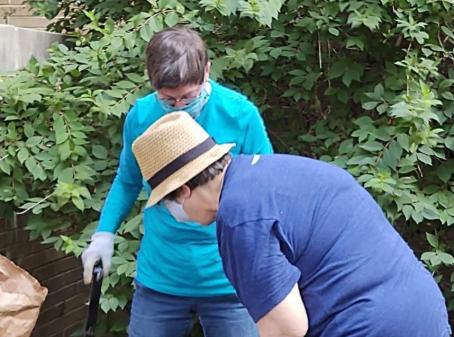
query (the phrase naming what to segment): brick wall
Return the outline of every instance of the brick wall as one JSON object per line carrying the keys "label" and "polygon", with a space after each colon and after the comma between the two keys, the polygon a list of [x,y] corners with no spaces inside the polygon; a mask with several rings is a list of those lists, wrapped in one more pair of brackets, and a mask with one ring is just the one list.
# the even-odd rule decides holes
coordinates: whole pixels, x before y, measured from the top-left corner
{"label": "brick wall", "polygon": [[49,245],[43,245],[36,241],[30,241],[27,233],[24,229],[24,218],[19,218],[16,222],[4,219],[0,211],[0,253],[11,260],[34,276],[43,286],[47,287],[49,292],[41,310],[36,326],[31,337],[68,337],[75,331],[83,326],[87,311],[85,304],[88,299],[88,288],[82,284],[82,276],[81,263],[75,258],[56,251]]}
{"label": "brick wall", "polygon": [[44,29],[51,22],[44,17],[33,16],[28,9],[27,5],[23,4],[24,0],[0,0],[0,24],[6,24],[13,25],[18,27],[40,29]]}

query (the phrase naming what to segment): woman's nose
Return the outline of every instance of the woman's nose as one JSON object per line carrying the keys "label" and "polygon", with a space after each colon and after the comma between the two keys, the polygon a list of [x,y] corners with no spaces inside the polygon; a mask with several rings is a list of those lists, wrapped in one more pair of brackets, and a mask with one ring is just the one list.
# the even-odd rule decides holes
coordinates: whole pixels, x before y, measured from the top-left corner
{"label": "woman's nose", "polygon": [[184,102],[180,101],[176,101],[174,105],[175,107],[180,108],[186,106],[186,104]]}

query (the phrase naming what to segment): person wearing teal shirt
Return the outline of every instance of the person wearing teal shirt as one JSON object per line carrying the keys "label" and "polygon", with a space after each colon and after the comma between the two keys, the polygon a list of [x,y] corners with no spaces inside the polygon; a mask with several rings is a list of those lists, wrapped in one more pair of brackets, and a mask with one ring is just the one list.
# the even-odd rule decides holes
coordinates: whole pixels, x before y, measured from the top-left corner
{"label": "person wearing teal shirt", "polygon": [[[236,143],[232,154],[267,154],[272,152],[272,146],[266,132],[264,123],[256,106],[243,95],[208,79],[210,64],[204,43],[195,31],[185,27],[168,28],[154,35],[147,48],[147,66],[149,77],[156,92],[137,100],[133,108],[127,114],[123,130],[123,146],[117,173],[103,206],[98,227],[82,257],[84,268],[84,281],[89,284],[93,267],[96,261],[102,260],[105,274],[107,274],[113,252],[114,234],[131,209],[142,189],[149,195],[151,191],[148,182],[144,180],[132,150],[132,144],[148,127],[165,114],[178,110],[184,110],[206,129],[217,143]],[[190,331],[194,314],[198,316],[206,337],[257,337],[258,333],[255,324],[238,298],[232,286],[225,276],[218,250],[215,226],[204,227],[196,223],[176,221],[163,203],[144,210],[144,232],[137,257],[136,289],[134,294],[128,331],[130,337],[184,337]]]}

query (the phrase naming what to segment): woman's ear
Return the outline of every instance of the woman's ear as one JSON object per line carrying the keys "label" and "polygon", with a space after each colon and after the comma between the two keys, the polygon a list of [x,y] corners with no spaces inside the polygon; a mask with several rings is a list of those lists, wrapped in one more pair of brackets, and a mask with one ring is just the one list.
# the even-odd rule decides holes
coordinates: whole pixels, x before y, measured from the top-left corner
{"label": "woman's ear", "polygon": [[180,190],[177,198],[176,199],[177,202],[181,204],[184,200],[189,198],[191,195],[191,189],[186,185],[184,185],[180,187]]}
{"label": "woman's ear", "polygon": [[205,70],[204,81],[207,81],[209,79],[209,75],[211,68],[211,63],[209,60],[205,66]]}

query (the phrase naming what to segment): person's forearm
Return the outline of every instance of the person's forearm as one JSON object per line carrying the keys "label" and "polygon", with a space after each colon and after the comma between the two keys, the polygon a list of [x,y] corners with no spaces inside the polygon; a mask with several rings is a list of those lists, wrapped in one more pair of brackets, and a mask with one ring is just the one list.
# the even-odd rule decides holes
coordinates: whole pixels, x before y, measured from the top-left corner
{"label": "person's forearm", "polygon": [[298,330],[292,331],[279,331],[267,328],[268,327],[260,327],[259,325],[259,333],[260,337],[302,337],[306,336],[307,330],[305,329]]}
{"label": "person's forearm", "polygon": [[289,294],[282,301],[263,317],[257,323],[261,337],[302,337],[306,335],[308,330],[308,319],[305,307],[300,294],[298,284],[295,284]]}
{"label": "person's forearm", "polygon": [[128,184],[122,181],[118,174],[115,178],[109,191],[102,209],[97,232],[104,231],[115,233],[121,223],[128,215],[141,190],[142,186],[137,184]]}

